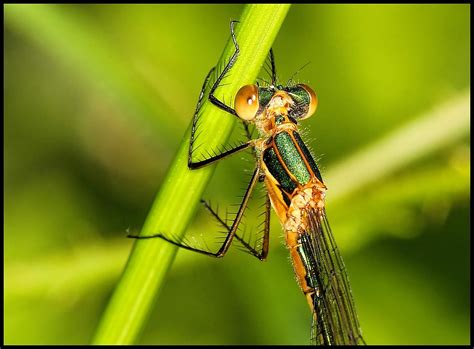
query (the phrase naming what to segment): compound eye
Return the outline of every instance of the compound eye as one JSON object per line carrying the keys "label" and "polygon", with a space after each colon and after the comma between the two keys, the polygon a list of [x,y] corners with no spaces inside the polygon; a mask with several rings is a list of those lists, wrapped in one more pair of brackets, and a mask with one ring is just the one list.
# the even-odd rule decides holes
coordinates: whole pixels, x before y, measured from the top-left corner
{"label": "compound eye", "polygon": [[239,90],[235,98],[235,110],[238,116],[242,119],[248,121],[254,119],[259,108],[259,104],[258,87],[255,85],[245,85]]}
{"label": "compound eye", "polygon": [[308,86],[305,84],[299,84],[298,86],[302,88],[307,92],[310,97],[308,112],[300,118],[300,120],[305,119],[311,116],[316,111],[318,104],[318,98],[314,91]]}

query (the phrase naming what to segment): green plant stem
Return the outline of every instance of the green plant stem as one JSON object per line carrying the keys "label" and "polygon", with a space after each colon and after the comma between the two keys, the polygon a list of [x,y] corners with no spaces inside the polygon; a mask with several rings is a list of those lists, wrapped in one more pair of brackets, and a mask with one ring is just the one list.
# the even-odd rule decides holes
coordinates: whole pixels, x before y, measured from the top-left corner
{"label": "green plant stem", "polygon": [[[97,329],[93,340],[93,344],[125,344],[134,342],[143,326],[177,251],[177,247],[160,239],[136,240],[124,271]],[[190,133],[189,127],[182,143],[154,202],[141,232],[142,236],[163,232],[167,232],[177,236],[184,234],[192,218],[202,193],[214,170],[214,165],[193,172],[187,168],[187,156]],[[229,84],[218,88],[219,97],[224,95],[226,101],[232,100],[239,87],[255,80],[283,21],[290,5],[246,5],[236,29],[236,34],[241,52],[237,61],[230,74]],[[202,106],[201,126],[213,138],[204,140],[207,146],[214,148],[226,141],[232,130],[236,120],[218,109],[207,101]],[[223,66],[235,50],[230,38],[217,66]]]}

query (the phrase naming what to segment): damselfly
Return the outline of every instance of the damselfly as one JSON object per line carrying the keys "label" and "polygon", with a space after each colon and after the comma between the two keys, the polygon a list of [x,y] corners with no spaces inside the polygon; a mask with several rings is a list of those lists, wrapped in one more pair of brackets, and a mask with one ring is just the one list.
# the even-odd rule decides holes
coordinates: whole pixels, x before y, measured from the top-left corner
{"label": "damselfly", "polygon": [[[158,237],[183,248],[216,257],[224,256],[235,237],[252,254],[262,261],[268,256],[270,204],[274,209],[283,227],[297,280],[306,298],[313,315],[311,338],[314,343],[327,345],[364,344],[344,264],[336,246],[326,215],[324,198],[326,189],[316,162],[298,132],[298,122],[311,116],[317,108],[318,99],[314,91],[306,84],[290,84],[283,86],[277,83],[277,79],[273,51],[270,49],[271,79],[269,86],[249,85],[241,87],[235,98],[234,109],[216,98],[214,94],[223,79],[235,63],[239,54],[239,47],[234,32],[235,21],[231,21],[231,35],[236,51],[210,88],[208,97],[211,103],[242,121],[249,140],[242,144],[199,161],[193,161],[193,155],[198,115],[214,67],[206,77],[194,115],[188,157],[189,169],[197,169],[249,148],[253,148],[256,161],[256,166],[234,220],[231,225],[205,202],[205,206],[216,218],[226,230],[226,237],[217,252],[206,249],[200,249],[173,238],[165,233],[146,236],[131,236],[137,238],[151,238]],[[265,209],[265,221],[260,251],[246,242],[237,232],[252,191],[258,182],[264,182],[267,191]],[[252,140],[248,125],[254,123],[260,137]]]}

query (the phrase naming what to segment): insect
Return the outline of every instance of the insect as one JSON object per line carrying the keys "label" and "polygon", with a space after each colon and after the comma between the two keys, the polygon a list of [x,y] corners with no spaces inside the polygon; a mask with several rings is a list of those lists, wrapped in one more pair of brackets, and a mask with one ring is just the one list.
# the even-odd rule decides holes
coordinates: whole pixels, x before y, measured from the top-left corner
{"label": "insect", "polygon": [[[129,236],[136,238],[161,238],[180,247],[215,257],[224,257],[235,237],[253,255],[262,261],[267,257],[269,245],[269,232],[270,206],[274,209],[283,227],[295,274],[313,315],[311,337],[312,343],[325,345],[364,344],[345,267],[338,250],[326,216],[325,199],[326,188],[316,162],[298,132],[298,123],[312,115],[317,107],[318,99],[314,91],[305,84],[289,84],[285,86],[278,85],[273,50],[269,51],[271,67],[271,82],[269,86],[249,85],[241,87],[235,97],[234,109],[221,101],[214,95],[222,80],[236,62],[240,51],[234,32],[235,21],[231,21],[231,36],[236,50],[210,88],[208,96],[211,103],[241,120],[247,133],[249,140],[242,144],[199,161],[193,161],[193,152],[199,110],[214,69],[208,73],[202,88],[193,121],[188,157],[188,168],[195,170],[247,149],[253,149],[256,165],[234,220],[229,224],[203,200],[204,205],[216,218],[226,230],[226,236],[219,249],[214,252],[208,249],[199,249],[162,233],[145,236]],[[265,219],[260,251],[250,245],[237,232],[252,192],[258,182],[263,182],[267,191],[265,206]],[[248,127],[253,123],[260,136],[252,140]]]}

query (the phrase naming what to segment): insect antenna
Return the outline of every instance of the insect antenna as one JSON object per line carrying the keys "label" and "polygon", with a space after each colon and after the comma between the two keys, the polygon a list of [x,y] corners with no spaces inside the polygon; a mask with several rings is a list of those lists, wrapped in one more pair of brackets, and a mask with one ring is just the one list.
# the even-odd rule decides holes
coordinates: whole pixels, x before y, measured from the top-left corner
{"label": "insect antenna", "polygon": [[291,84],[293,84],[293,78],[301,71],[312,62],[308,62],[306,63],[295,72],[290,78],[287,83],[287,87],[288,86]]}

